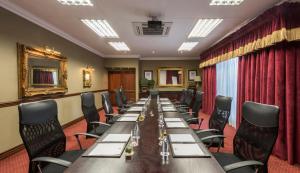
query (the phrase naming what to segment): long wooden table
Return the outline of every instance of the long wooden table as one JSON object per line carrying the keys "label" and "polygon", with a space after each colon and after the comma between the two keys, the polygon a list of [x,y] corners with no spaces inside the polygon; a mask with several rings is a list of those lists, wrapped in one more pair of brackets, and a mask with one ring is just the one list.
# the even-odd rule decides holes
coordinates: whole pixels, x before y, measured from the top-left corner
{"label": "long wooden table", "polygon": [[[158,115],[156,99],[151,99],[150,110],[149,110],[144,121],[139,123],[141,137],[139,141],[139,146],[134,148],[134,154],[130,160],[126,160],[125,151],[120,158],[86,157],[79,157],[69,168],[65,170],[65,173],[141,173],[191,173],[197,173],[201,172],[206,173],[224,173],[224,171],[212,155],[210,158],[173,158],[170,150],[170,154],[168,164],[163,164],[161,155],[160,154],[160,149],[158,137],[159,136],[158,119]],[[103,139],[107,134],[114,133],[120,133],[129,134],[135,125],[135,122],[116,122],[99,140]],[[188,128],[184,129],[167,129],[167,133],[189,133],[195,138],[202,150],[209,153],[203,143],[201,143],[192,129]],[[165,112],[163,117],[180,117],[180,114],[176,112]],[[94,143],[86,152],[88,152],[96,146]],[[153,111],[154,115],[152,118],[149,114],[150,111]]]}

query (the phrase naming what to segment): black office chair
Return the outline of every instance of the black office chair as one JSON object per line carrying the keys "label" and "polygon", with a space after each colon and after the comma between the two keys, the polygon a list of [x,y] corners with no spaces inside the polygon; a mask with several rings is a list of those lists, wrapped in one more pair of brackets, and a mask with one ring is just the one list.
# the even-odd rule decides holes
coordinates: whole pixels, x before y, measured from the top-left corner
{"label": "black office chair", "polygon": [[180,96],[180,99],[178,100],[174,99],[176,100],[172,100],[173,104],[178,105],[184,105],[185,103],[185,99],[187,94],[187,90],[185,89],[183,89]]}
{"label": "black office chair", "polygon": [[104,123],[100,122],[100,119],[98,111],[95,105],[95,102],[94,93],[91,92],[81,93],[81,103],[82,111],[84,115],[85,119],[87,123],[87,133],[94,134],[100,136],[109,129],[111,125]]}
{"label": "black office chair", "polygon": [[102,100],[102,105],[105,112],[106,119],[106,123],[111,124],[115,123],[120,116],[121,116],[120,114],[116,114],[114,113],[112,105],[109,98],[109,93],[103,93],[101,94]]}
{"label": "black office chair", "polygon": [[226,172],[235,173],[253,173],[257,171],[261,173],[268,173],[268,168],[267,163],[278,135],[279,117],[279,107],[271,105],[262,104],[253,102],[245,102],[243,105],[242,112],[243,118],[241,123],[239,127],[233,140],[234,154],[224,153],[214,153],[214,155],[217,160]]}
{"label": "black office chair", "polygon": [[130,106],[135,102],[132,100],[128,100],[125,93],[123,88],[121,88],[119,89],[121,94],[122,100],[122,101],[125,105],[129,107]]}
{"label": "black office chair", "polygon": [[201,130],[200,131],[196,131],[196,133],[203,143],[207,145],[207,147],[218,147],[218,152],[220,148],[220,147],[224,147],[224,139],[222,138],[214,138],[215,135],[223,135],[224,133],[224,129],[228,121],[230,115],[231,109],[232,98],[231,97],[219,96],[216,96],[214,110],[209,120],[209,129]]}
{"label": "black office chair", "polygon": [[[90,135],[83,133],[74,134],[78,140],[79,144],[81,150],[65,151],[66,145],[66,137],[60,124],[58,120],[57,113],[57,103],[53,100],[47,100],[43,101],[28,103],[23,103],[18,106],[19,114],[19,131],[30,160],[29,173],[43,172],[44,173],[62,173],[66,167],[67,167],[80,156],[84,151],[81,147],[78,137],[80,135]],[[91,135],[90,136],[96,137],[98,136]]]}
{"label": "black office chair", "polygon": [[198,117],[200,109],[202,104],[202,100],[203,92],[197,91],[195,96],[195,100],[192,108],[192,112],[187,112],[181,113],[185,121],[189,124],[198,124],[198,127],[199,129],[203,120],[202,118],[199,122],[199,118]]}
{"label": "black office chair", "polygon": [[183,104],[178,105],[176,106],[178,111],[181,113],[188,112],[190,108],[192,108],[193,105],[192,104],[194,97],[194,92],[195,94],[194,90],[190,89],[189,88],[186,92],[185,98]]}
{"label": "black office chair", "polygon": [[115,92],[115,98],[118,108],[118,112],[119,114],[123,114],[128,110],[126,109],[130,107],[129,106],[124,104],[123,102],[122,95],[120,91],[120,89],[116,89]]}

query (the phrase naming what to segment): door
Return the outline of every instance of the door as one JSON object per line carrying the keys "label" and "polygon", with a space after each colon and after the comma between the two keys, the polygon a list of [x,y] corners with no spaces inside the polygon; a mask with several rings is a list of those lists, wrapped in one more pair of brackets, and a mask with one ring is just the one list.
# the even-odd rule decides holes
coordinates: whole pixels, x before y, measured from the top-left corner
{"label": "door", "polygon": [[111,100],[113,105],[116,105],[115,94],[115,90],[120,88],[121,87],[122,87],[126,96],[128,100],[135,100],[136,96],[136,82],[135,69],[122,69],[118,70],[109,70],[108,73],[108,88]]}

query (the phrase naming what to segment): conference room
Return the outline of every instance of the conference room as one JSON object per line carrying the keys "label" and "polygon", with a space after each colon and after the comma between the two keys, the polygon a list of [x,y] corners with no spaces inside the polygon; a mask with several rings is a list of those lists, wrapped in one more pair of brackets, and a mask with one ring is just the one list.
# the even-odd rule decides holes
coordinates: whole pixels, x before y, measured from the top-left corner
{"label": "conference room", "polygon": [[42,0],[0,0],[0,96],[0,173],[226,173],[300,173],[300,0]]}

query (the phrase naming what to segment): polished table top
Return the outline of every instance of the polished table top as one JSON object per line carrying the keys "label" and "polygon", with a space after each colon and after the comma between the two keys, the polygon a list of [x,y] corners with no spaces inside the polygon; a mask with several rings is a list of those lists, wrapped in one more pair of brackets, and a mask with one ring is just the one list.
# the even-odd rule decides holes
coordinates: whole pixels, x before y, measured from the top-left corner
{"label": "polished table top", "polygon": [[[158,115],[156,99],[151,100],[150,108],[144,121],[139,122],[140,134],[139,146],[134,147],[134,154],[130,160],[126,159],[124,151],[120,158],[94,157],[79,157],[64,173],[118,173],[122,172],[127,173],[159,173],[157,172],[166,173],[197,173],[201,172],[206,173],[223,173],[224,171],[213,156],[209,158],[173,158],[171,150],[170,153],[168,164],[162,164],[162,158],[160,154],[160,150],[161,146],[158,145],[159,141],[158,138],[159,134],[158,121]],[[114,133],[122,133],[129,134],[135,125],[135,122],[116,122],[106,133],[101,136],[100,140],[104,138],[107,134]],[[193,135],[201,149],[208,153],[209,152],[204,145],[199,140],[193,130],[189,128],[183,129],[167,129],[167,133],[188,133]],[[163,117],[180,117],[180,114],[176,112],[165,112]],[[88,152],[95,147],[94,143],[86,152]],[[150,111],[153,111],[154,115],[152,118],[149,114]]]}

